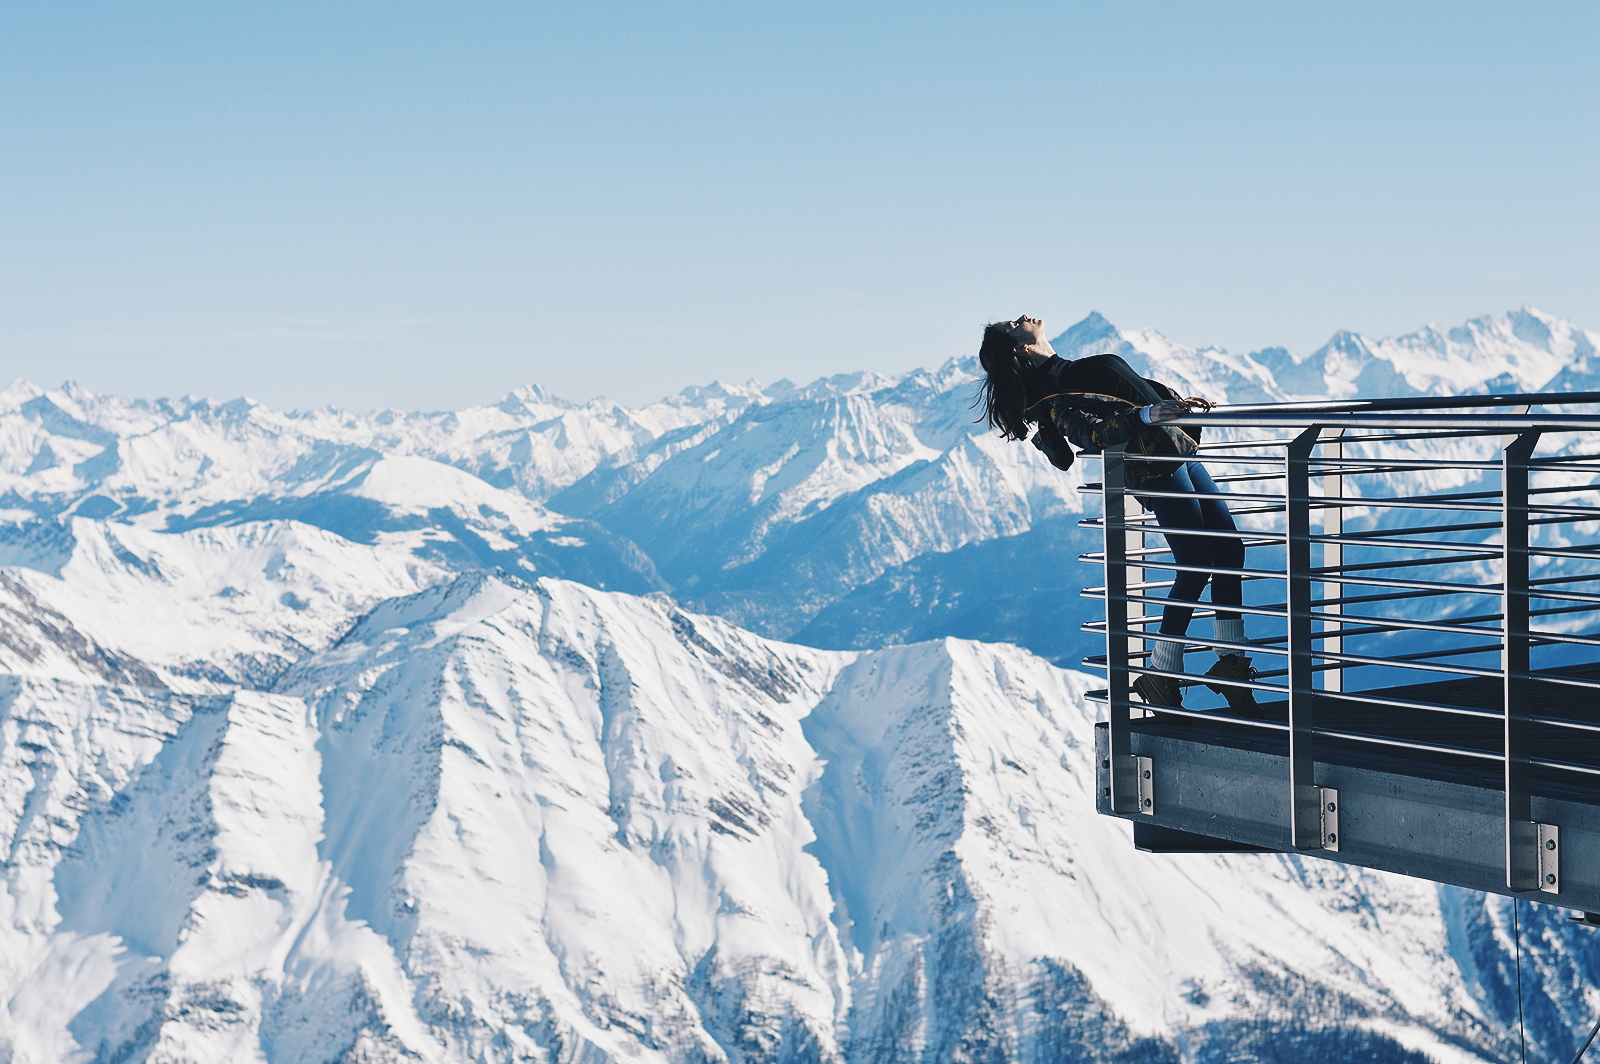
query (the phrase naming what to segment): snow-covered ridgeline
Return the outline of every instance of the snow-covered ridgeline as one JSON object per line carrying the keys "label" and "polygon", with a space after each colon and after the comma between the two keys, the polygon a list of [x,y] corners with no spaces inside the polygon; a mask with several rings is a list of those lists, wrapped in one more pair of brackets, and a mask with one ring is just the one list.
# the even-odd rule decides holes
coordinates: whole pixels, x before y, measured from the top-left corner
{"label": "snow-covered ridgeline", "polygon": [[[0,1041],[13,1060],[636,1060],[1167,1059],[1251,1037],[1366,1047],[1373,1059],[1406,1059],[1398,1045],[1425,1048],[1439,1060],[1491,1059],[1508,1035],[1498,910],[1425,884],[1286,857],[1150,857],[1129,847],[1123,825],[1094,815],[1085,677],[1059,670],[1016,648],[950,641],[851,655],[777,644],[656,599],[474,574],[378,604],[336,642],[331,634],[265,690],[190,695],[106,678],[86,661],[9,680],[0,751],[0,838],[6,839]],[[1587,1008],[1577,954],[1559,937],[1544,944],[1556,1026]],[[157,582],[186,583],[175,546]],[[134,669],[125,646],[99,646]]]}
{"label": "snow-covered ridgeline", "polygon": [[[600,399],[578,406],[523,388],[496,405],[438,414],[279,413],[250,402],[147,401],[95,396],[73,385],[47,393],[21,381],[0,393],[0,511],[16,522],[73,515],[166,531],[281,518],[311,523],[358,542],[404,544],[421,558],[457,571],[487,565],[629,591],[669,590],[688,602],[778,638],[796,634],[832,604],[915,560],[1021,535],[1081,511],[1080,470],[1062,477],[1029,447],[1004,444],[973,424],[974,361],[968,357],[896,377],[856,373],[803,386],[711,385],[633,411]],[[1484,390],[1551,385],[1571,390],[1593,385],[1594,333],[1526,309],[1380,342],[1345,333],[1298,362],[1280,349],[1244,354],[1176,345],[1152,330],[1120,330],[1093,314],[1055,340],[1068,358],[1111,349],[1184,390],[1227,402],[1255,402],[1302,396]]]}
{"label": "snow-covered ridgeline", "polygon": [[[142,400],[96,395],[72,383],[48,392],[21,380],[0,392],[0,491],[12,508],[54,514],[100,496],[82,517],[189,517],[209,506],[268,496],[304,496],[350,483],[378,456],[414,455],[450,464],[540,503],[592,476],[601,481],[570,497],[563,513],[605,505],[680,451],[721,435],[721,430],[769,403],[814,410],[847,436],[835,467],[800,449],[774,466],[783,449],[745,470],[743,495],[751,504],[813,481],[805,497],[816,506],[898,472],[910,461],[932,461],[975,433],[969,402],[976,361],[968,357],[898,377],[858,374],[820,380],[806,387],[712,384],[633,410],[600,398],[581,405],[557,399],[534,387],[515,390],[496,405],[442,413],[380,412],[362,415],[330,409],[283,414],[248,400]],[[1447,330],[1437,326],[1383,341],[1342,332],[1315,353],[1298,359],[1279,348],[1247,354],[1179,345],[1151,329],[1119,330],[1094,313],[1055,339],[1066,358],[1113,350],[1154,374],[1225,403],[1334,395],[1595,387],[1593,360],[1600,335],[1528,308]],[[863,409],[883,413],[882,423],[861,419]],[[806,507],[788,498],[786,513]]]}

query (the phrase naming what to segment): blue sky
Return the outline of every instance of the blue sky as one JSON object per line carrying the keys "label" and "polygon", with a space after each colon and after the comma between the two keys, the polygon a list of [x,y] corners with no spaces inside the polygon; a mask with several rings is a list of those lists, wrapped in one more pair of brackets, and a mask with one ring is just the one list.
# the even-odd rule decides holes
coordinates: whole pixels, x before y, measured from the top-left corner
{"label": "blue sky", "polygon": [[1027,311],[1061,328],[1095,308],[1121,326],[1152,326],[1183,343],[1311,351],[1339,327],[1386,335],[1528,304],[1600,329],[1600,4],[1148,3],[1111,4],[830,3],[552,4],[4,4],[0,32],[0,374],[139,395],[250,395],[277,406],[449,407],[489,401],[529,381],[576,400],[602,393],[632,404],[713,379],[801,379],[859,369],[897,371],[971,352],[983,321]]}

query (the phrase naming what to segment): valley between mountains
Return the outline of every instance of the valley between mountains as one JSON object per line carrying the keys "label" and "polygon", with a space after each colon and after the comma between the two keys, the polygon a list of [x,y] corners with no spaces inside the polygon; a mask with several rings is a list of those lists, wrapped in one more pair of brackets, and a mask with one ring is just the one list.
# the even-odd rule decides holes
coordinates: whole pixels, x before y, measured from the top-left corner
{"label": "valley between mountains", "polygon": [[[1095,816],[1086,652],[1081,480],[973,425],[971,360],[899,376],[699,387],[640,410],[519,390],[494,406],[442,413],[275,412],[248,401],[136,400],[13,383],[0,404],[0,1061],[944,1062],[1499,1061],[1518,1051],[1512,910],[1505,900],[1286,855],[1143,855],[1119,822]],[[1381,342],[1343,333],[1311,356],[1194,350],[1090,316],[1054,342],[1065,357],[1111,349],[1186,391],[1233,403],[1331,395],[1600,389],[1597,334],[1527,309]],[[1523,904],[1521,977],[1530,1059],[1567,1059],[1600,1008],[1600,949],[1562,911]]]}

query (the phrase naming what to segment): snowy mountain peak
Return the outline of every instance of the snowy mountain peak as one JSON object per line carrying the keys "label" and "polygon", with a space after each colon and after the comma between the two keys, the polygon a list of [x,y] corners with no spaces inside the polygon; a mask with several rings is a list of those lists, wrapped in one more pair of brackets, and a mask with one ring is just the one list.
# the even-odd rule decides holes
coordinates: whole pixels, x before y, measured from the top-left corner
{"label": "snowy mountain peak", "polygon": [[1558,375],[1593,353],[1600,336],[1535,309],[1528,307],[1506,313],[1481,317],[1449,329],[1431,324],[1410,334],[1377,340],[1342,330],[1323,347],[1295,365],[1295,377],[1303,384],[1313,383],[1319,374],[1327,393],[1333,397],[1491,392],[1534,392],[1546,390]]}
{"label": "snowy mountain peak", "polygon": [[1152,329],[1119,329],[1095,312],[1051,341],[1063,358],[1077,358],[1104,352],[1119,353],[1144,374],[1171,379],[1221,402],[1246,403],[1304,399],[1583,389],[1591,371],[1589,364],[1600,336],[1534,308],[1525,307],[1502,314],[1482,316],[1450,329],[1432,324],[1398,337],[1376,339],[1341,329],[1322,347],[1306,355],[1294,355],[1282,348],[1269,348],[1248,354],[1235,354],[1219,348],[1188,349]]}

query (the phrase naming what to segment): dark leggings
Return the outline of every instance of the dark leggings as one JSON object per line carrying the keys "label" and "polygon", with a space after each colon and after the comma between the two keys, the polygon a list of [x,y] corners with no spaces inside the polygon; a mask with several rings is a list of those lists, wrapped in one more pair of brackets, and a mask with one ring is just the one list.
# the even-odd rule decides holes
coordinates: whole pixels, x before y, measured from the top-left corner
{"label": "dark leggings", "polygon": [[[1225,500],[1202,464],[1190,461],[1176,467],[1171,474],[1145,487],[1150,491],[1185,492],[1189,496],[1152,498],[1139,495],[1140,501],[1157,516],[1177,565],[1237,569],[1243,568],[1245,551],[1242,539],[1230,537],[1190,536],[1175,533],[1179,529],[1201,529],[1217,531],[1238,531]],[[1219,619],[1239,618],[1242,614],[1222,608],[1242,604],[1242,580],[1238,574],[1209,574],[1177,570],[1159,630],[1162,635],[1185,636],[1196,604],[1208,580],[1212,583],[1212,603]]]}

